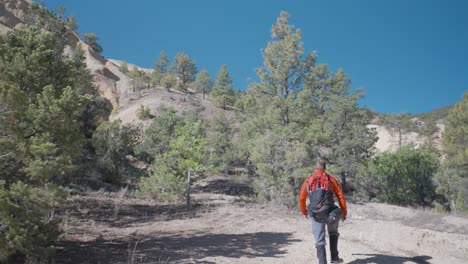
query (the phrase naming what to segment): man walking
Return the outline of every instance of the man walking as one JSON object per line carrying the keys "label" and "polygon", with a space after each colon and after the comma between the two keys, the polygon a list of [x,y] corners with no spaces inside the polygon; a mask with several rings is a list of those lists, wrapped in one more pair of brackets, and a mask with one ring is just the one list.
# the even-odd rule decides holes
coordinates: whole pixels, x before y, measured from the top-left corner
{"label": "man walking", "polygon": [[[326,163],[323,159],[319,159],[315,165],[315,172],[305,180],[301,188],[299,196],[299,206],[302,213],[305,217],[311,217],[312,225],[312,230],[316,243],[317,256],[319,260],[319,264],[327,264],[325,244],[325,225],[327,225],[329,237],[329,241],[331,257],[331,263],[341,263],[344,261],[339,258],[338,248],[337,250],[339,236],[338,229],[339,219],[345,220],[347,215],[346,201],[342,190],[336,178],[326,173]],[[338,198],[339,208],[334,203],[333,193]],[[306,202],[308,196],[310,203],[306,210]]]}

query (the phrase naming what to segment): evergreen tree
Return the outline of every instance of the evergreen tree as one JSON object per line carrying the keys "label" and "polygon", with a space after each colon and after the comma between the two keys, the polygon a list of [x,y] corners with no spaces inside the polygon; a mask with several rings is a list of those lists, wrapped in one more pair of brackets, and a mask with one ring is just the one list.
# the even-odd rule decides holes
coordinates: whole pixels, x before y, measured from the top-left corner
{"label": "evergreen tree", "polygon": [[468,133],[466,133],[468,126],[468,91],[463,94],[462,100],[455,105],[449,113],[445,122],[446,127],[443,134],[443,150],[446,155],[446,165],[455,167],[463,171],[468,172]]}
{"label": "evergreen tree", "polygon": [[[320,123],[319,127],[322,132],[319,141],[322,149],[327,150],[319,155],[325,157],[334,165],[334,169],[341,177],[341,183],[344,191],[350,190],[347,181],[348,177],[354,177],[362,164],[373,155],[374,145],[377,140],[376,132],[366,127],[371,121],[371,116],[368,111],[357,107],[357,101],[363,97],[362,90],[358,89],[354,92],[349,94],[351,82],[342,69],[340,69],[334,74],[329,73],[325,75],[327,79],[318,78],[319,87],[311,86],[318,96],[314,97],[320,102],[318,112],[322,114],[316,117]],[[326,85],[321,87],[324,80]]]}
{"label": "evergreen tree", "polygon": [[262,52],[264,60],[264,66],[256,70],[260,79],[260,83],[252,83],[250,88],[264,98],[270,101],[271,109],[276,109],[277,117],[282,124],[289,124],[291,116],[290,110],[292,102],[296,94],[302,87],[305,76],[308,74],[315,61],[315,54],[308,54],[304,59],[304,51],[301,31],[288,23],[289,13],[282,11],[275,24],[273,24],[271,31],[271,40]]}
{"label": "evergreen tree", "polygon": [[92,33],[85,33],[83,34],[84,42],[87,44],[96,52],[100,54],[101,53],[103,52],[103,48],[97,42],[97,41],[99,38],[96,34]]}
{"label": "evergreen tree", "polygon": [[161,52],[158,59],[155,63],[155,68],[151,75],[151,79],[154,85],[161,85],[161,80],[165,77],[167,72],[169,68],[169,61],[165,51],[161,51]]}
{"label": "evergreen tree", "polygon": [[204,101],[205,99],[207,94],[209,94],[213,86],[213,83],[210,76],[209,75],[207,70],[202,70],[198,75],[194,83],[193,84],[193,88],[195,92],[202,93],[203,97]]}
{"label": "evergreen tree", "polygon": [[239,117],[243,120],[240,130],[241,139],[239,146],[239,155],[245,159],[245,164],[249,169],[249,174],[255,175],[254,182],[257,193],[260,197],[284,204],[291,205],[295,204],[296,180],[310,167],[313,154],[312,147],[317,142],[303,137],[308,133],[316,137],[306,120],[301,118],[305,109],[301,109],[297,95],[304,87],[305,77],[309,74],[315,63],[315,54],[309,54],[305,56],[300,30],[296,30],[293,25],[288,24],[289,15],[285,12],[281,12],[280,16],[273,25],[271,31],[272,39],[262,53],[264,60],[263,67],[256,70],[260,81],[251,83],[241,105],[243,110]]}
{"label": "evergreen tree", "polygon": [[305,55],[300,30],[295,30],[294,26],[288,24],[289,15],[283,11],[272,28],[272,39],[262,53],[264,58],[264,66],[256,71],[261,81],[251,83],[247,92],[242,98],[239,115],[241,120],[239,150],[240,154],[254,179],[255,187],[259,196],[290,205],[294,204],[299,182],[309,173],[314,159],[319,156],[326,158],[342,177],[345,184],[348,176],[354,176],[360,164],[371,155],[373,145],[376,140],[375,133],[365,126],[370,119],[368,112],[357,107],[357,102],[362,96],[361,91],[349,94],[350,80],[341,69],[332,74],[326,65],[315,65],[315,53]]}
{"label": "evergreen tree", "polygon": [[103,176],[102,180],[109,183],[120,184],[124,183],[130,174],[130,169],[131,167],[126,156],[134,154],[134,149],[138,142],[140,131],[135,127],[128,124],[122,125],[120,121],[114,121],[112,122],[104,122],[98,127],[93,135],[92,144],[96,152],[98,159],[98,164],[101,164],[100,171]]}
{"label": "evergreen tree", "polygon": [[398,138],[398,148],[402,148],[403,147],[404,139],[404,134],[406,134],[412,131],[417,131],[416,123],[412,120],[412,116],[408,113],[399,113],[401,114],[393,115],[389,115],[383,116],[383,121],[384,125],[388,127],[393,132],[397,134]]}
{"label": "evergreen tree", "polygon": [[169,91],[173,88],[176,87],[177,83],[177,77],[170,73],[166,74],[165,75],[160,81],[161,86],[162,86],[168,91]]}
{"label": "evergreen tree", "polygon": [[222,65],[219,71],[211,93],[213,100],[219,104],[222,108],[222,109],[226,110],[227,106],[231,106],[234,104],[235,100],[233,86],[232,82],[234,82],[230,76],[226,65]]}
{"label": "evergreen tree", "polygon": [[468,93],[465,92],[461,101],[456,104],[450,111],[445,122],[445,129],[442,136],[443,153],[445,154],[445,160],[441,169],[437,176],[438,185],[437,189],[438,193],[444,195],[447,201],[444,206],[457,213],[461,211],[468,211],[468,146]]}
{"label": "evergreen tree", "polygon": [[208,126],[206,138],[206,148],[208,164],[211,167],[216,171],[227,173],[232,167],[234,160],[234,141],[233,143],[235,128],[233,119],[226,116],[225,112],[221,112],[216,115],[208,122]]}
{"label": "evergreen tree", "polygon": [[152,172],[149,177],[141,178],[139,185],[139,189],[142,194],[150,195],[158,198],[162,200],[171,201],[177,200],[183,197],[185,189],[183,188],[186,178],[187,172],[198,173],[204,170],[204,165],[202,164],[205,141],[202,135],[201,127],[199,122],[194,122],[187,119],[173,127],[175,131],[162,143],[168,147],[170,151],[157,154],[152,165]]}
{"label": "evergreen tree", "polygon": [[[89,73],[85,70],[83,62],[77,62],[80,58],[67,57],[55,53],[56,47],[55,36],[34,27],[23,30],[13,31],[4,37],[5,44],[0,47],[0,64],[1,80],[0,89],[2,96],[1,101],[9,111],[4,120],[16,120],[17,124],[5,122],[4,127],[7,134],[16,135],[15,143],[27,147],[28,151],[21,152],[21,160],[28,160],[41,159],[39,153],[30,151],[32,146],[47,146],[64,168],[61,173],[55,176],[67,174],[81,153],[81,149],[88,129],[92,129],[93,124],[80,118],[88,115],[94,106],[92,95],[87,92],[92,89]],[[16,173],[27,170],[23,168]],[[33,164],[27,162],[26,167]]]}
{"label": "evergreen tree", "polygon": [[155,71],[156,71],[162,74],[165,74],[169,68],[169,60],[165,52],[166,51],[161,51],[158,59],[155,64]]}
{"label": "evergreen tree", "polygon": [[179,91],[187,92],[189,86],[195,79],[197,73],[197,69],[195,64],[189,56],[183,53],[178,53],[174,59],[174,64],[172,67],[172,71],[175,76],[179,78],[178,87]]}
{"label": "evergreen tree", "polygon": [[134,94],[136,91],[138,94],[138,98],[141,98],[141,90],[140,83],[143,81],[144,77],[144,73],[141,71],[135,66],[133,66],[132,71],[131,69],[128,75],[133,81],[133,90]]}
{"label": "evergreen tree", "polygon": [[144,132],[143,141],[138,147],[136,151],[140,157],[148,162],[155,161],[156,157],[170,151],[169,141],[172,136],[175,132],[176,128],[180,126],[182,122],[181,118],[177,116],[176,112],[172,109],[163,109],[158,110],[159,113],[153,120],[151,124]]}
{"label": "evergreen tree", "polygon": [[67,20],[67,25],[70,29],[72,31],[76,32],[78,29],[79,28],[76,20],[75,15],[72,14]]}
{"label": "evergreen tree", "polygon": [[64,198],[63,193],[52,182],[69,182],[81,161],[89,130],[93,127],[93,117],[88,120],[82,119],[96,111],[97,101],[93,98],[91,80],[89,74],[80,58],[80,53],[76,52],[70,57],[63,55],[64,46],[58,47],[62,41],[63,36],[34,27],[11,31],[2,38],[4,42],[0,47],[0,104],[3,111],[0,121],[0,167],[1,195],[0,219],[11,228],[5,233],[0,234],[0,241],[14,241],[1,247],[0,252],[0,261],[4,261],[14,252],[26,255],[31,262],[48,257],[53,251],[51,245],[60,233],[58,228],[59,218],[49,216],[54,215],[55,208]]}
{"label": "evergreen tree", "polygon": [[84,54],[79,44],[70,56],[63,53],[70,31],[60,15],[55,15],[40,5],[32,4],[30,13],[25,20],[37,26],[11,31],[2,37],[0,48],[0,209],[0,220],[11,228],[0,234],[0,262],[8,262],[8,258],[11,254],[18,253],[27,257],[27,261],[33,263],[44,261],[53,251],[52,244],[59,234],[59,219],[55,213],[56,207],[63,202],[64,194],[54,183],[63,183],[75,180],[79,168],[93,151],[89,141],[100,119],[106,119],[110,111],[108,102],[101,98],[92,83],[92,79],[84,61]]}
{"label": "evergreen tree", "polygon": [[61,47],[65,47],[71,33],[69,28],[66,23],[64,23],[60,14],[55,14],[41,3],[41,4],[36,3],[32,3],[28,12],[25,17],[25,21],[28,25],[37,27],[49,32],[54,35],[56,43],[56,51],[61,53],[64,50],[57,50]]}

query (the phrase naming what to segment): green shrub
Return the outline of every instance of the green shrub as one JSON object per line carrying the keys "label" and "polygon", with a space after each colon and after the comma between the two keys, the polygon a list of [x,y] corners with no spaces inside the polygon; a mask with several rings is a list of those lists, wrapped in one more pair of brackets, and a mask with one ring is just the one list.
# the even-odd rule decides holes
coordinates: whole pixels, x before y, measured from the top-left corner
{"label": "green shrub", "polygon": [[137,195],[141,196],[145,196],[147,195],[155,198],[161,201],[171,201],[171,202],[179,200],[184,196],[185,192],[184,186],[185,186],[185,177],[180,177],[173,172],[172,166],[167,164],[168,160],[161,157],[161,159],[154,162],[151,168],[152,171],[149,177],[142,177],[138,185]]}
{"label": "green shrub", "polygon": [[169,143],[170,139],[173,135],[176,128],[182,124],[182,118],[178,117],[175,110],[163,108],[159,110],[159,114],[153,120],[150,126],[144,131],[143,142],[136,148],[136,152],[138,156],[148,162],[152,162],[156,157],[162,155],[170,150]]}
{"label": "green shrub", "polygon": [[435,193],[435,187],[433,181],[433,177],[437,171],[438,165],[437,156],[429,150],[425,149],[413,149],[409,147],[404,147],[394,153],[385,152],[369,161],[367,167],[362,168],[358,174],[357,185],[361,192],[367,192],[369,199],[376,197],[381,201],[399,205],[415,205],[426,206],[431,204]]}
{"label": "green shrub", "polygon": [[150,119],[154,117],[151,113],[150,108],[143,105],[140,105],[140,106],[137,110],[136,116],[137,114],[138,119],[143,120]]}
{"label": "green shrub", "polygon": [[169,91],[177,85],[177,77],[171,74],[165,74],[160,81],[161,86],[163,86],[168,91]]}
{"label": "green shrub", "polygon": [[127,124],[122,125],[120,121],[113,121],[111,122],[103,122],[96,130],[92,138],[92,144],[98,157],[96,164],[96,168],[104,175],[103,180],[110,183],[117,184],[121,184],[128,181],[124,178],[129,174],[130,166],[126,156],[129,155],[133,155],[135,147],[138,141],[140,132],[138,128]]}
{"label": "green shrub", "polygon": [[59,228],[60,218],[54,213],[54,209],[64,201],[65,197],[65,193],[59,188],[51,184],[47,184],[42,188],[32,187],[20,181],[15,183],[7,189],[4,181],[0,181],[0,223],[9,227],[6,232],[0,234],[0,262],[5,262],[12,254],[23,254],[29,261],[33,261],[43,260],[50,256],[54,253],[54,249],[53,244],[60,234]]}
{"label": "green shrub", "polygon": [[155,156],[152,165],[152,171],[149,177],[141,178],[139,185],[139,195],[150,195],[164,201],[174,201],[179,199],[185,194],[185,190],[184,186],[188,172],[197,173],[204,170],[204,165],[202,164],[205,142],[201,132],[200,122],[192,122],[186,119],[174,129],[174,133],[167,138],[168,142],[159,142],[169,148],[168,151],[162,154]]}

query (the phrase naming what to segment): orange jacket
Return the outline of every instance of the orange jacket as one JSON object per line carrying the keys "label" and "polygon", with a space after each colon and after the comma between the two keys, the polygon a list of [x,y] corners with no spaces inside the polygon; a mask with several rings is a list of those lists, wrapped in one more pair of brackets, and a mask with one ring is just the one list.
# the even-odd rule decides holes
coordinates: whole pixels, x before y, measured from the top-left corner
{"label": "orange jacket", "polygon": [[[339,205],[343,212],[343,218],[346,218],[347,214],[347,212],[346,201],[342,190],[339,183],[338,182],[334,176],[330,175],[329,174],[329,178],[332,186],[332,191],[338,199],[338,201]],[[306,202],[308,196],[307,189],[307,185],[312,176],[309,176],[304,182],[302,185],[301,190],[299,196],[299,207],[302,213],[302,214],[307,215]],[[320,173],[325,171],[324,170],[316,170],[316,173]]]}

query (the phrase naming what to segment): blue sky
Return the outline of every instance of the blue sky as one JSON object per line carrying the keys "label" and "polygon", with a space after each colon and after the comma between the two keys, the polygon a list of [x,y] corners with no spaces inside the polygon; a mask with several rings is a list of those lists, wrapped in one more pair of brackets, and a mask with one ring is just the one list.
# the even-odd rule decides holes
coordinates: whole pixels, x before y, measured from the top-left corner
{"label": "blue sky", "polygon": [[365,0],[354,1],[344,0],[317,1],[309,0],[153,0],[44,0],[45,5],[55,9],[58,5],[65,6],[67,14],[74,13],[77,19],[80,33],[93,32],[98,35],[106,57],[125,60],[150,69],[163,49],[171,59],[178,52],[185,52],[194,59],[199,70],[206,68],[214,79],[222,64],[226,64],[234,82],[235,89],[246,89],[248,78],[257,78],[254,69],[261,66],[263,62],[260,50],[265,47],[270,38],[270,28],[283,9],[291,14],[290,23],[302,30],[304,46],[307,52],[318,51],[318,63],[327,64],[335,71],[341,66],[351,79],[353,88],[364,87],[367,96],[359,104],[380,112],[389,113],[409,112],[415,114],[442,107],[460,100],[464,91],[468,91],[468,0],[397,0],[387,1]]}

